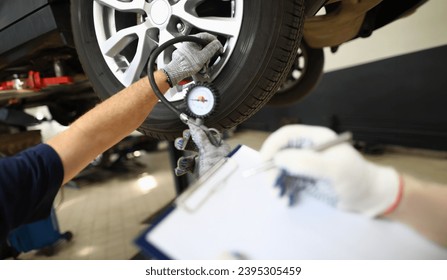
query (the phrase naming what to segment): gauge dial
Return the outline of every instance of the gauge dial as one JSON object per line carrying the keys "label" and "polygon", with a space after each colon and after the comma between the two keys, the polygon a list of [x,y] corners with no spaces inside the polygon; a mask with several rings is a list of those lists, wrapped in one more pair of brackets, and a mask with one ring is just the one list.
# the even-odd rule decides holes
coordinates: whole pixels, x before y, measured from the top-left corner
{"label": "gauge dial", "polygon": [[217,95],[215,89],[211,85],[202,83],[197,84],[193,85],[189,88],[185,100],[186,98],[187,107],[189,112],[193,117],[200,118],[204,118],[212,114],[217,104]]}

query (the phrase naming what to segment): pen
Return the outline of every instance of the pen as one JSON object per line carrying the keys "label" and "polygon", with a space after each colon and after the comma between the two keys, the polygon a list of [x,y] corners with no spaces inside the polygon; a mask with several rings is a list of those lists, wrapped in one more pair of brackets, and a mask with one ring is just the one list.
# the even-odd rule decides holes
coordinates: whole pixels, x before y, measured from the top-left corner
{"label": "pen", "polygon": [[[323,151],[329,148],[337,145],[343,143],[351,141],[352,137],[352,133],[350,132],[344,132],[337,136],[336,138],[326,142],[322,143],[311,148],[310,149],[317,152]],[[275,167],[275,166],[272,159],[261,164],[262,165],[245,171],[243,174],[244,177],[249,177],[259,173],[265,171],[269,170]]]}

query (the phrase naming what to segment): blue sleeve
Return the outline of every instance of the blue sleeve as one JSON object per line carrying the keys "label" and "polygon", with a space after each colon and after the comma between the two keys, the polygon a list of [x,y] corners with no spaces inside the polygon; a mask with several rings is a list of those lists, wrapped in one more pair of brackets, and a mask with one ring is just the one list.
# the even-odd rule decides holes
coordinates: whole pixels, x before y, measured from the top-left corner
{"label": "blue sleeve", "polygon": [[0,240],[7,236],[7,233],[20,225],[48,217],[50,213],[54,199],[63,181],[64,172],[62,163],[60,157],[53,148],[45,144],[40,144],[14,156],[0,159]]}

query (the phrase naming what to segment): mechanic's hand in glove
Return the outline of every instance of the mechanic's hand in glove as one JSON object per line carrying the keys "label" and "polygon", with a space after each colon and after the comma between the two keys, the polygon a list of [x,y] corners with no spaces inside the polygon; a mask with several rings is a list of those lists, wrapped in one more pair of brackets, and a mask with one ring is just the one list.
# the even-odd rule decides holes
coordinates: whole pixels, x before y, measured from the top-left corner
{"label": "mechanic's hand in glove", "polygon": [[[181,176],[187,173],[195,173],[198,177],[202,175],[223,158],[228,155],[231,150],[230,146],[223,141],[221,142],[220,146],[216,147],[211,143],[206,134],[200,127],[192,121],[188,121],[188,125],[189,129],[184,131],[183,137],[175,139],[175,147],[179,150],[187,151],[188,150],[198,152],[193,154],[193,155],[182,157],[178,160],[175,172],[176,176]],[[193,143],[190,143],[192,139]]]}
{"label": "mechanic's hand in glove", "polygon": [[223,46],[216,37],[208,33],[200,33],[193,36],[200,38],[208,42],[208,44],[203,49],[201,45],[191,42],[183,42],[178,49],[173,52],[172,57],[172,61],[164,67],[164,71],[168,76],[173,86],[177,85],[181,81],[198,73],[209,61],[212,57],[223,50]]}
{"label": "mechanic's hand in glove", "polygon": [[399,201],[402,191],[400,176],[393,168],[376,165],[367,161],[348,143],[343,143],[319,152],[310,150],[312,146],[324,143],[338,137],[333,131],[327,128],[301,125],[290,125],[282,128],[271,135],[264,143],[261,149],[261,154],[264,160],[273,160],[274,164],[283,171],[276,182],[284,188],[283,193],[292,197],[299,191],[305,191],[313,195],[333,202],[338,208],[361,213],[370,217],[375,217],[393,209]]}

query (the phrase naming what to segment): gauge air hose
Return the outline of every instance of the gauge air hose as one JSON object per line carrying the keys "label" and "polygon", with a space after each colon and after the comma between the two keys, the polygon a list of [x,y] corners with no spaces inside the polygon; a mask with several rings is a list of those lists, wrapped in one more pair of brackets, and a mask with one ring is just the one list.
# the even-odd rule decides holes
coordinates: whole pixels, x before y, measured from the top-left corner
{"label": "gauge air hose", "polygon": [[155,62],[160,53],[164,51],[168,47],[181,42],[193,42],[198,44],[203,47],[207,45],[207,41],[197,37],[191,36],[181,36],[170,40],[164,43],[157,48],[151,55],[148,64],[148,76],[150,84],[155,94],[159,99],[160,101],[181,118],[184,114],[174,106],[165,98],[163,93],[159,89],[155,81],[154,73],[155,71]]}

